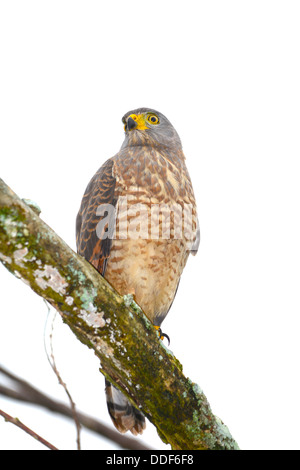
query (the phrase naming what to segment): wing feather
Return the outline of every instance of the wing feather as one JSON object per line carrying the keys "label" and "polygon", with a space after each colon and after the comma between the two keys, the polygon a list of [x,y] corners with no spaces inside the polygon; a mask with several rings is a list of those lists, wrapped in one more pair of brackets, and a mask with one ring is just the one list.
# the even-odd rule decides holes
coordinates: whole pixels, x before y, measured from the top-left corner
{"label": "wing feather", "polygon": [[[107,206],[111,209],[116,208],[117,199],[115,191],[116,184],[116,180],[113,174],[113,168],[114,164],[113,159],[109,159],[104,164],[97,172],[87,186],[76,221],[76,241],[78,253],[86,259],[103,275],[104,275],[110,253],[112,241],[111,234],[111,227],[114,227],[115,210],[104,211]],[[100,224],[105,218],[105,223]],[[102,210],[98,211],[101,205]]]}

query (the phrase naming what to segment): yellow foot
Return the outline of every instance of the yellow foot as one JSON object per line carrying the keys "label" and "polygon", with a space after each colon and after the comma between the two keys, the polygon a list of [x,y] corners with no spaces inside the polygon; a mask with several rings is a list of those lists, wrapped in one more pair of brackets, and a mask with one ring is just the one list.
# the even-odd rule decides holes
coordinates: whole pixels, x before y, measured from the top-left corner
{"label": "yellow foot", "polygon": [[161,328],[158,326],[154,325],[154,328],[158,331],[159,335],[159,337],[162,341],[165,338],[167,338],[168,342],[168,345],[170,345],[170,339],[168,335],[162,332]]}

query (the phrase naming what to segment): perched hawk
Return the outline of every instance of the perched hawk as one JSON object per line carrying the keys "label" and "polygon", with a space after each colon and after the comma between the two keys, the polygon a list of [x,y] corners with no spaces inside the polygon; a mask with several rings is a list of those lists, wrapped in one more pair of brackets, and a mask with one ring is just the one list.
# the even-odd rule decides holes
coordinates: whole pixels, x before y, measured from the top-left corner
{"label": "perched hawk", "polygon": [[[192,184],[186,167],[180,139],[175,129],[164,115],[152,109],[142,108],[128,112],[122,119],[125,131],[125,139],[119,152],[104,163],[91,180],[83,197],[76,223],[78,253],[85,257],[108,281],[121,295],[132,294],[137,302],[155,326],[160,326],[171,306],[175,296],[180,278],[190,252],[195,255],[198,248],[200,237],[197,221],[196,207]],[[135,435],[143,432],[145,425],[145,416],[130,403],[116,388],[106,381],[106,391],[108,411],[116,428],[121,432],[129,430]]]}

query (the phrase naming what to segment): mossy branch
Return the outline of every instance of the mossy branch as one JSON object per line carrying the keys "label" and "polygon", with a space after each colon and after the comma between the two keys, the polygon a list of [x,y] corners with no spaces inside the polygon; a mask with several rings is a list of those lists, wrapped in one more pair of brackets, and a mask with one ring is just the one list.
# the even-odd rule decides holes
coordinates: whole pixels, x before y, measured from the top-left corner
{"label": "mossy branch", "polygon": [[163,442],[170,443],[173,449],[218,449],[222,450],[238,448],[227,427],[214,415],[204,394],[198,386],[183,375],[181,364],[165,346],[159,341],[157,332],[142,311],[132,300],[130,296],[121,297],[90,264],[75,252],[48,226],[43,222],[36,211],[23,201],[0,179],[0,259],[6,268],[54,306],[79,340],[93,350],[101,362],[101,372],[124,393],[138,407],[156,427]]}

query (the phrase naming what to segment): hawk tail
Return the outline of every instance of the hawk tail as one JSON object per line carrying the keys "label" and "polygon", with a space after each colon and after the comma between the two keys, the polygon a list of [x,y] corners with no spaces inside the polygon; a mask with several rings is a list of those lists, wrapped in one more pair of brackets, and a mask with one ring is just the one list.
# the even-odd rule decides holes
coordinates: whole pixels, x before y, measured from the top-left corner
{"label": "hawk tail", "polygon": [[120,433],[124,433],[129,430],[134,435],[142,434],[142,433],[146,426],[145,419],[144,415],[136,408],[132,405],[124,395],[109,382],[110,381],[105,380],[105,388],[108,411],[114,425]]}

